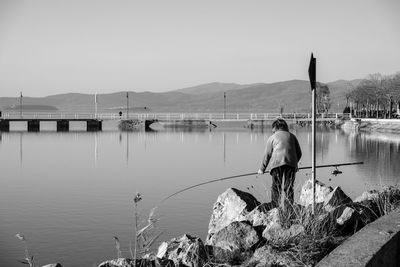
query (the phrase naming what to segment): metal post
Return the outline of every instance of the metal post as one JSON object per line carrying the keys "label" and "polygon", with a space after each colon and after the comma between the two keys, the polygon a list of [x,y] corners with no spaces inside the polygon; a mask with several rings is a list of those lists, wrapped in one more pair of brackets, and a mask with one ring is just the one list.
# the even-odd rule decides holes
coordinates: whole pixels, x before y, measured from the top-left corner
{"label": "metal post", "polygon": [[22,92],[20,92],[20,116],[22,119],[22,96],[23,98]]}
{"label": "metal post", "polygon": [[226,92],[224,92],[224,114],[223,119],[226,119]]}
{"label": "metal post", "polygon": [[98,109],[97,104],[97,93],[95,93],[95,118],[97,118],[97,114],[98,110],[97,107]]}
{"label": "metal post", "polygon": [[316,163],[316,113],[316,89],[313,89],[312,92],[312,187],[313,195],[312,210],[314,215],[315,213],[315,198],[316,172],[316,167],[315,169]]}
{"label": "metal post", "polygon": [[129,118],[129,92],[126,93],[127,102],[127,106],[126,111],[127,109],[126,114],[127,112],[126,117],[128,120]]}
{"label": "metal post", "polygon": [[312,171],[312,199],[313,197],[312,206],[312,213],[314,216],[315,212],[315,201],[316,173],[316,91],[317,87],[316,70],[316,57],[315,59],[312,52],[308,72],[309,75],[312,94],[312,167],[311,165]]}

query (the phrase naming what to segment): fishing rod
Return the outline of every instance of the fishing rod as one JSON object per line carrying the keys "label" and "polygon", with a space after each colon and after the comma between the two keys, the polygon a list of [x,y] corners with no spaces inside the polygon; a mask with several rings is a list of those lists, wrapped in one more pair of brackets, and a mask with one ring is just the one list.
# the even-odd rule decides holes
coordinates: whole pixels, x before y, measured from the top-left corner
{"label": "fishing rod", "polygon": [[[187,187],[180,190],[166,197],[162,200],[159,202],[161,203],[178,194],[191,189],[204,185],[211,183],[227,180],[243,177],[248,176],[259,174],[256,172],[251,172],[253,173],[249,173],[231,176],[215,179],[204,182]],[[335,175],[342,173],[336,168],[340,166],[356,165],[363,164],[363,162],[354,162],[352,163],[343,163],[335,164],[319,165],[314,167],[318,168],[335,167],[336,169],[331,173]],[[298,168],[298,170],[311,169],[312,167],[313,166],[308,166],[306,167],[302,167]],[[264,172],[269,174],[269,171]]]}

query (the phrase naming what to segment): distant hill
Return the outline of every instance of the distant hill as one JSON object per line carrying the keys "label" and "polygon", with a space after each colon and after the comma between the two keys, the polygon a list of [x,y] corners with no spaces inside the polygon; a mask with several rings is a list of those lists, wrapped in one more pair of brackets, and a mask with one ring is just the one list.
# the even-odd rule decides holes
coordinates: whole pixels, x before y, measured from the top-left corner
{"label": "distant hill", "polygon": [[243,85],[232,83],[228,83],[212,82],[214,83],[209,83],[191,87],[176,90],[175,92],[179,92],[189,94],[199,95],[202,94],[211,93],[224,92],[232,90],[242,89],[248,87],[256,86],[258,84],[253,84]]}
{"label": "distant hill", "polygon": [[[129,110],[136,112],[223,112],[224,101],[222,92],[226,92],[227,113],[246,112],[278,113],[282,106],[284,112],[310,112],[311,106],[311,94],[309,82],[304,80],[292,80],[267,84],[263,83],[244,85],[229,83],[211,83],[162,93],[142,92],[129,92]],[[52,106],[63,112],[94,112],[94,95],[74,93],[68,93],[38,98],[23,97],[23,105],[33,105]],[[327,84],[330,89],[332,105],[330,112],[341,112],[346,105],[345,93],[362,80],[354,80],[350,81],[338,80]],[[98,94],[98,112],[125,112],[126,106],[126,92],[116,92],[108,94]],[[19,104],[19,98],[0,97],[0,107],[3,111],[5,107]]]}
{"label": "distant hill", "polygon": [[3,107],[3,110],[6,111],[17,111],[21,110],[26,111],[44,111],[42,112],[51,111],[56,111],[58,110],[56,107],[47,105],[13,105],[11,106],[7,106]]}

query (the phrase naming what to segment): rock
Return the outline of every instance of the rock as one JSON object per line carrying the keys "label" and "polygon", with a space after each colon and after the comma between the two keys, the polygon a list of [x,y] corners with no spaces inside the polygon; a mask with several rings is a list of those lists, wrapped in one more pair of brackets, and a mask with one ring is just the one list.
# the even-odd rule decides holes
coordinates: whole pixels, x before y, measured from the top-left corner
{"label": "rock", "polygon": [[168,242],[163,242],[160,246],[158,250],[157,257],[164,261],[167,260],[172,260],[176,266],[187,266],[192,267],[203,266],[208,260],[204,245],[200,238],[194,237],[186,234],[179,238],[175,238]]}
{"label": "rock", "polygon": [[350,207],[346,207],[343,211],[339,218],[336,219],[337,224],[343,226],[351,221],[352,218],[354,218],[356,213],[357,213],[356,210]]}
{"label": "rock", "polygon": [[252,256],[243,266],[261,267],[272,266],[276,267],[285,266],[296,266],[293,261],[292,261],[284,256],[279,252],[274,250],[272,247],[268,246],[264,246],[257,249]]}
{"label": "rock", "polygon": [[234,252],[235,251],[243,251],[250,250],[252,246],[253,246],[259,242],[259,237],[257,233],[253,227],[247,222],[232,222],[231,224],[214,234],[209,241],[209,245],[217,247]]}
{"label": "rock", "polygon": [[260,240],[260,239],[255,229],[251,226],[249,222],[245,221],[239,222],[235,221],[226,227],[222,229],[216,233],[210,238],[209,242],[209,246],[213,247],[213,252],[214,260],[218,262],[233,262],[238,263],[244,259],[248,253],[249,254],[252,249]]}
{"label": "rock", "polygon": [[268,213],[273,207],[272,203],[263,203],[251,211],[246,217],[247,220],[255,227],[263,225],[264,226],[268,225],[268,224],[271,220],[271,219]]}
{"label": "rock", "polygon": [[359,203],[364,201],[368,201],[377,200],[379,197],[379,192],[376,190],[369,190],[371,191],[366,191],[361,194],[363,195],[361,195],[354,200],[354,202]]}
{"label": "rock", "polygon": [[119,259],[115,259],[107,261],[106,261],[98,265],[98,267],[133,267],[134,265],[133,260],[125,258],[117,258]]}
{"label": "rock", "polygon": [[[117,258],[119,259],[115,259],[107,261],[106,261],[98,265],[98,267],[135,267],[134,261],[132,259],[124,258]],[[158,260],[141,259],[137,259],[136,262],[136,267],[144,266],[149,267],[164,266],[172,267],[175,265],[163,265],[159,264]]]}
{"label": "rock", "polygon": [[266,231],[263,232],[263,238],[264,238],[270,242],[270,243],[278,246],[288,244],[293,240],[297,238],[298,238],[305,233],[305,229],[302,225],[298,224],[293,224],[290,228],[286,229],[277,229]]}
{"label": "rock", "polygon": [[[302,188],[300,198],[298,203],[304,206],[312,205],[313,200],[312,189],[312,179],[308,179],[305,183]],[[317,181],[316,180],[315,195],[315,202],[318,203],[324,202],[326,198],[333,190],[330,186],[327,186],[321,182]]]}
{"label": "rock", "polygon": [[[315,200],[316,204],[323,203],[324,207],[326,211],[332,211],[336,207],[343,204],[351,203],[352,201],[342,190],[339,186],[333,189],[316,180],[315,196]],[[306,181],[306,182],[303,186],[301,191],[300,200],[299,200],[301,205],[306,206],[311,205],[313,201],[312,190],[312,179]]]}
{"label": "rock", "polygon": [[263,219],[262,223],[264,223],[261,225],[265,226],[264,230],[262,235],[264,236],[264,233],[268,233],[270,231],[274,231],[282,228],[280,216],[280,212],[278,208],[274,208],[269,211],[268,211]]}
{"label": "rock", "polygon": [[172,260],[168,259],[158,259],[156,262],[156,267],[175,267],[175,264]]}
{"label": "rock", "polygon": [[352,203],[352,202],[351,198],[346,195],[339,186],[338,186],[329,194],[325,197],[324,202],[324,207],[326,211],[331,211],[335,209],[338,206],[347,204]]}
{"label": "rock", "polygon": [[61,267],[63,266],[59,263],[54,263],[52,264],[48,264],[41,267]]}
{"label": "rock", "polygon": [[319,214],[312,222],[313,227],[313,231],[317,231],[323,234],[329,235],[335,232],[339,232],[343,235],[351,234],[358,230],[365,225],[361,220],[361,218],[357,208],[355,208],[353,203],[350,204],[340,205],[334,208],[328,212]]}
{"label": "rock", "polygon": [[213,210],[209,224],[208,233],[206,243],[208,244],[207,240],[215,233],[227,226],[231,223],[235,221],[241,221],[246,220],[246,216],[256,207],[260,204],[251,194],[239,190],[234,188],[229,188],[223,193],[219,196],[213,207]]}
{"label": "rock", "polygon": [[378,206],[377,201],[373,200],[364,200],[361,202],[352,203],[351,208],[355,209],[359,218],[357,218],[357,223],[361,225],[358,227],[362,227],[370,223],[380,217],[380,209]]}

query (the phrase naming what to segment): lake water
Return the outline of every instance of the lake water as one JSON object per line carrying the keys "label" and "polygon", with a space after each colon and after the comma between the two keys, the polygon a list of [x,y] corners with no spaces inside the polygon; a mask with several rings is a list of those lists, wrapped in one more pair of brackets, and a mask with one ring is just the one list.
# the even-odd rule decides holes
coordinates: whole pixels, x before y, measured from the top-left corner
{"label": "lake water", "polygon": [[[24,258],[24,245],[15,237],[15,233],[23,233],[28,241],[29,250],[41,265],[58,261],[64,266],[95,266],[102,261],[117,257],[113,236],[119,236],[123,256],[129,256],[129,241],[132,235],[133,215],[134,210],[133,199],[137,191],[142,194],[143,199],[139,204],[144,221],[147,217],[150,209],[158,204],[156,215],[160,218],[159,229],[163,233],[156,243],[156,247],[162,241],[188,233],[205,238],[213,204],[220,193],[232,186],[251,193],[261,201],[269,201],[271,180],[268,174],[259,177],[253,176],[206,185],[180,194],[158,205],[160,200],[184,187],[217,178],[258,171],[266,140],[271,134],[269,130],[263,132],[246,129],[224,129],[188,131],[119,132],[114,124],[104,125],[104,132],[86,133],[81,124],[71,125],[71,132],[57,134],[53,125],[41,125],[45,131],[38,133],[23,132],[24,125],[13,125],[9,133],[0,133],[0,266],[22,266],[16,260]],[[340,185],[349,196],[356,197],[366,190],[388,184],[399,183],[400,161],[400,136],[389,134],[344,133],[340,130],[321,129],[317,135],[317,164],[323,164],[364,161],[363,165],[341,167],[343,174],[335,177],[330,174],[333,168],[317,169],[318,179],[332,186]],[[311,161],[311,135],[310,128],[291,129],[298,137],[303,153],[300,166],[309,166]],[[297,198],[302,183],[310,177],[310,170],[298,172],[295,185]]]}

